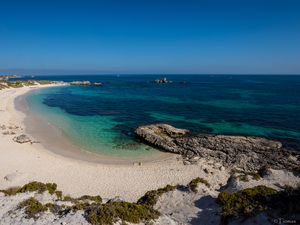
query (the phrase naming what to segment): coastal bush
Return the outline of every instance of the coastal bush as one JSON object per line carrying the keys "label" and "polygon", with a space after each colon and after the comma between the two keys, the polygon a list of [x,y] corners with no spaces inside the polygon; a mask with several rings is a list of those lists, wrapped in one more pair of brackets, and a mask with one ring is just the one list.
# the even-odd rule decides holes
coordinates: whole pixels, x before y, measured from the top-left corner
{"label": "coastal bush", "polygon": [[102,199],[99,195],[95,196],[84,195],[78,198],[77,199],[77,200],[82,201],[92,201],[96,203],[102,203]]}
{"label": "coastal bush", "polygon": [[85,215],[88,222],[94,225],[111,225],[118,220],[122,220],[123,222],[138,223],[148,221],[155,219],[159,217],[159,212],[155,210],[151,207],[147,205],[142,205],[134,203],[122,202],[112,202],[110,203],[93,205],[86,210]]}
{"label": "coastal bush", "polygon": [[0,86],[0,90],[7,88],[20,88],[26,86],[34,86],[38,84],[43,85],[50,84],[54,83],[52,81],[44,80],[23,80],[9,81],[5,80],[7,81],[1,81]]}
{"label": "coastal bush", "polygon": [[6,196],[9,196],[17,194],[20,188],[18,187],[12,187],[4,190],[0,190],[0,192],[4,193]]}
{"label": "coastal bush", "polygon": [[263,171],[265,171],[267,167],[263,167],[256,172],[247,172],[242,170],[234,169],[231,171],[231,175],[232,175],[239,179],[240,181],[247,182],[249,181],[249,177],[250,177],[254,180],[258,180],[262,178],[263,174],[262,176]]}
{"label": "coastal bush", "polygon": [[61,197],[61,200],[64,201],[69,201],[73,203],[86,202],[93,201],[91,202],[98,203],[102,203],[102,199],[101,196],[98,195],[96,196],[83,195],[83,196],[77,198],[73,198],[73,197],[66,195],[68,196]]}
{"label": "coastal bush", "polygon": [[40,193],[41,193],[47,190],[51,195],[55,193],[57,186],[55,183],[47,183],[45,184],[40,182],[34,181],[33,181],[21,187],[15,187],[9,188],[5,190],[0,190],[2,192],[6,195],[14,195],[19,193],[32,192],[36,191]]}
{"label": "coastal bush", "polygon": [[63,196],[62,191],[60,191],[56,190],[55,193],[56,196],[58,200],[63,200]]}
{"label": "coastal bush", "polygon": [[73,211],[82,210],[86,210],[89,206],[94,205],[87,202],[81,202],[77,201],[72,203],[74,204],[70,207],[67,207]]}
{"label": "coastal bush", "polygon": [[188,185],[187,185],[191,191],[195,192],[196,194],[197,190],[198,184],[201,183],[205,184],[209,189],[211,185],[209,184],[207,180],[206,180],[202,178],[198,177],[190,181]]}
{"label": "coastal bush", "polygon": [[151,206],[154,206],[158,200],[159,197],[163,194],[167,192],[175,190],[177,187],[177,185],[173,186],[171,185],[167,185],[166,187],[155,190],[153,190],[146,192],[146,194],[140,198],[137,202],[139,204]]}
{"label": "coastal bush", "polygon": [[23,87],[23,82],[21,81],[6,81],[7,85],[10,87],[14,88],[18,88]]}
{"label": "coastal bush", "polygon": [[63,209],[63,207],[59,205],[51,203],[47,203],[46,205],[45,203],[45,208],[46,206],[48,210],[54,214],[59,214]]}
{"label": "coastal bush", "polygon": [[41,213],[48,210],[47,206],[46,206],[42,204],[37,200],[32,197],[20,203],[18,208],[25,208],[26,218],[32,218],[37,219],[40,213]]}
{"label": "coastal bush", "polygon": [[57,186],[57,184],[53,183],[46,183],[46,184],[39,182],[34,181],[24,185],[24,186],[20,188],[19,193],[30,192],[36,191],[40,193],[45,192],[47,190],[51,195],[55,193]]}
{"label": "coastal bush", "polygon": [[42,213],[48,210],[54,214],[61,214],[65,212],[63,211],[68,211],[69,213],[69,208],[65,209],[63,209],[63,207],[59,205],[51,203],[48,203],[44,205],[34,198],[32,197],[26,200],[25,200],[18,205],[18,209],[25,208],[25,210],[26,218],[30,219],[31,218],[38,219],[38,218],[41,214]]}
{"label": "coastal bush", "polygon": [[273,196],[269,204],[270,210],[272,214],[276,213],[277,215],[274,216],[279,216],[285,218],[293,218],[299,220],[300,218],[300,185],[296,188],[286,187],[284,191],[281,191],[277,194]]}
{"label": "coastal bush", "polygon": [[240,178],[238,179],[244,182],[248,182],[249,180],[249,178],[250,176],[253,180],[257,180],[261,179],[261,178],[260,174],[256,173],[244,173],[237,176],[237,178]]}
{"label": "coastal bush", "polygon": [[277,191],[271,188],[264,186],[257,186],[253,188],[249,188],[233,193],[223,192],[218,195],[217,202],[223,206],[222,211],[222,218],[223,222],[227,223],[228,219],[232,217],[232,216],[236,216],[240,215],[249,216],[267,209],[267,197],[271,196],[277,193]]}
{"label": "coastal bush", "polygon": [[68,195],[65,196],[61,199],[64,201],[68,201],[72,202],[75,201],[75,198],[72,197]]}
{"label": "coastal bush", "polygon": [[27,86],[32,86],[36,85],[35,81],[31,80],[26,80],[28,81],[21,81],[22,85]]}

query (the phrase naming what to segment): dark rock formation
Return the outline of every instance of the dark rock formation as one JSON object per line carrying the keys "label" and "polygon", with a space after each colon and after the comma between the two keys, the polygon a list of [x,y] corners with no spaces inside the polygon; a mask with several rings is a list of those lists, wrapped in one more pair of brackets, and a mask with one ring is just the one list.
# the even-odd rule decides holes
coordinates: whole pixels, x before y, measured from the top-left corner
{"label": "dark rock formation", "polygon": [[14,141],[21,144],[30,142],[31,143],[32,143],[31,139],[26,135],[23,134],[19,136],[13,138],[13,142]]}
{"label": "dark rock formation", "polygon": [[199,156],[213,161],[222,163],[224,166],[232,168],[236,167],[248,171],[257,171],[263,166],[268,166],[275,169],[294,169],[300,166],[300,154],[295,152],[290,152],[282,148],[282,144],[280,142],[258,137],[241,136],[221,135],[212,135],[206,134],[188,135],[190,131],[183,129],[178,129],[166,124],[155,124],[153,125],[141,126],[137,128],[135,132],[142,140],[168,152],[177,153],[190,158],[195,156]]}
{"label": "dark rock formation", "polygon": [[171,81],[168,81],[167,78],[163,78],[161,79],[157,79],[152,82],[157,83],[164,84],[167,83],[171,83]]}

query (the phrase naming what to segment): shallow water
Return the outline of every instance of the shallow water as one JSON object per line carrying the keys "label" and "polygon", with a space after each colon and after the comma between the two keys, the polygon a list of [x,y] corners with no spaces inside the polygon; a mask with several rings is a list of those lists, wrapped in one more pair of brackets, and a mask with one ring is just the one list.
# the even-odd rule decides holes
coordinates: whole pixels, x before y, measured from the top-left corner
{"label": "shallow water", "polygon": [[62,130],[73,143],[86,150],[121,157],[133,157],[156,154],[155,150],[136,141],[133,132],[137,125],[161,122],[169,123],[178,127],[190,129],[194,132],[222,134],[232,134],[253,135],[282,140],[289,146],[298,148],[300,144],[300,76],[243,76],[236,75],[232,76],[226,75],[182,75],[166,76],[173,83],[165,84],[155,84],[150,81],[162,76],[136,75],[123,75],[119,76],[51,76],[35,77],[35,79],[45,79],[71,81],[76,80],[89,80],[93,82],[101,82],[105,85],[100,87],[90,86],[86,87],[70,86],[35,90],[26,97],[31,111],[41,114],[47,120]]}

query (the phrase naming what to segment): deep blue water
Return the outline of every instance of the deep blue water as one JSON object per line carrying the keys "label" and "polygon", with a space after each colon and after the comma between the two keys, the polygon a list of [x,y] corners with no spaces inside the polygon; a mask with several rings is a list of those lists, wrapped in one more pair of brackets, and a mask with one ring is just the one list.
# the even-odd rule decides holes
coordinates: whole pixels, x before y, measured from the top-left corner
{"label": "deep blue water", "polygon": [[59,80],[67,81],[82,80],[89,80],[93,82],[102,82],[104,86],[98,87],[93,86],[83,87],[73,86],[49,88],[34,92],[29,98],[32,110],[43,110],[45,118],[54,121],[60,121],[56,124],[67,133],[73,141],[89,150],[96,151],[101,148],[107,148],[108,155],[113,148],[119,155],[118,150],[126,148],[129,153],[133,145],[129,145],[134,139],[133,131],[138,125],[161,122],[169,123],[178,127],[190,129],[194,132],[224,134],[234,134],[253,135],[282,140],[289,147],[298,148],[300,144],[300,76],[240,75],[171,75],[166,76],[173,83],[165,84],[155,84],[150,81],[165,76],[135,75],[111,76],[46,76],[34,77],[34,79]]}

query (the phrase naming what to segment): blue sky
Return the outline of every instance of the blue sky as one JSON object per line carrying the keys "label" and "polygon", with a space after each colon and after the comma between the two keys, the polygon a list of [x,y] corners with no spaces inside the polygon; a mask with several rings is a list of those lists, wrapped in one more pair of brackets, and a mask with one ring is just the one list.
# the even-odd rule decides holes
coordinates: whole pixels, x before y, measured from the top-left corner
{"label": "blue sky", "polygon": [[60,0],[29,1],[0,0],[0,73],[37,74],[80,74],[121,73],[210,73],[282,74],[300,74],[300,0],[239,0],[235,1],[193,0],[146,0],[68,1]]}

